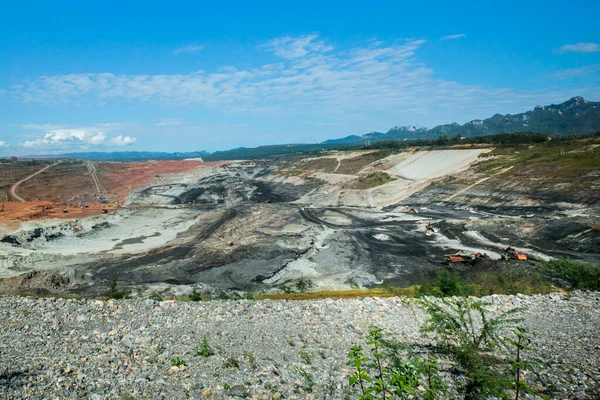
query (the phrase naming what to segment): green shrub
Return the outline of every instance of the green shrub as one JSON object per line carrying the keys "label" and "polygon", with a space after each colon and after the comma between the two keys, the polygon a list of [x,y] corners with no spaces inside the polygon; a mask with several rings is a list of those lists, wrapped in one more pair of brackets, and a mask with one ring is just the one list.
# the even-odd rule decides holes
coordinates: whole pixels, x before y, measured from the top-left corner
{"label": "green shrub", "polygon": [[121,291],[117,290],[117,281],[118,280],[115,279],[111,280],[111,281],[109,289],[106,295],[107,299],[113,299],[117,300],[124,299],[128,297],[130,293],[129,291]]}
{"label": "green shrub", "polygon": [[303,368],[297,366],[294,370],[295,373],[301,377],[304,382],[305,386],[304,388],[307,393],[312,393],[314,389],[315,383],[314,376],[309,372]]}
{"label": "green shrub", "polygon": [[239,369],[240,367],[239,359],[238,361],[236,358],[230,357],[226,359],[223,365],[226,368],[232,368]]}
{"label": "green shrub", "polygon": [[[501,313],[495,317],[490,316],[486,305],[481,301],[468,298],[451,300],[443,299],[436,302],[423,300],[418,304],[428,315],[428,319],[422,327],[423,332],[434,333],[445,350],[455,361],[465,377],[463,389],[465,399],[507,398],[507,391],[518,388],[519,393],[529,388],[522,379],[522,371],[528,368],[521,358],[522,351],[527,350],[528,333],[517,325],[522,320],[519,316],[521,309],[516,308]],[[508,350],[516,346],[517,354],[515,359],[504,359],[498,355],[497,350]],[[516,339],[511,339],[506,332],[511,329]]]}
{"label": "green shrub", "polygon": [[421,286],[416,293],[416,297],[431,296],[437,297],[452,296],[466,296],[474,294],[474,288],[463,280],[460,276],[445,269],[441,269],[436,272],[436,280],[434,284],[427,283]]}
{"label": "green shrub", "polygon": [[175,357],[177,358],[171,359],[171,365],[176,367],[185,366],[186,364],[186,362],[180,358],[179,357]]}
{"label": "green shrub", "polygon": [[199,293],[195,290],[188,296],[190,301],[196,302],[198,301],[202,301],[203,299],[200,293]]}
{"label": "green shrub", "polygon": [[405,399],[410,398],[431,400],[437,398],[445,389],[440,378],[436,361],[422,359],[413,355],[409,346],[401,342],[387,339],[381,330],[376,327],[371,327],[369,334],[370,358],[366,355],[361,346],[356,345],[349,351],[347,365],[353,368],[353,372],[349,379],[350,386],[359,392],[358,398],[362,400],[386,399],[398,398]]}
{"label": "green shrub", "polygon": [[310,291],[314,286],[314,282],[311,281],[306,279],[301,278],[297,281],[296,286],[297,291],[301,293],[303,292]]}
{"label": "green shrub", "polygon": [[566,281],[570,285],[571,289],[592,290],[600,290],[600,265],[594,265],[565,258],[542,263],[539,268],[542,272],[559,279]]}
{"label": "green shrub", "polygon": [[201,356],[206,358],[211,356],[214,355],[214,352],[209,345],[206,337],[203,337],[202,343],[200,347],[196,346],[195,352],[195,356],[197,357]]}
{"label": "green shrub", "polygon": [[160,293],[154,292],[156,293],[152,293],[149,297],[149,299],[160,302],[164,300],[164,298]]}
{"label": "green shrub", "polygon": [[300,357],[307,365],[313,364],[310,358],[310,356],[306,351],[302,350],[298,353]]}
{"label": "green shrub", "polygon": [[285,294],[289,294],[294,293],[294,289],[293,288],[286,285],[282,286],[280,288]]}

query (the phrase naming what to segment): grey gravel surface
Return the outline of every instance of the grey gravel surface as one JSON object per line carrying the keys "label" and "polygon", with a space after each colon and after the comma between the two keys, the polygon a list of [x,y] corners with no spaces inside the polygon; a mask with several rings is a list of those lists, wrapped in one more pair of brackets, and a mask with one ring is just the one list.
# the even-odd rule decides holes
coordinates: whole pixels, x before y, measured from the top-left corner
{"label": "grey gravel surface", "polygon": [[[145,399],[216,398],[296,399],[357,398],[347,387],[349,371],[346,366],[346,354],[353,344],[364,343],[370,325],[376,325],[397,338],[417,346],[428,346],[432,341],[418,331],[425,317],[412,300],[403,298],[300,301],[262,301],[162,302],[130,300],[114,301],[50,299],[0,296],[0,398],[17,399]],[[553,398],[594,398],[600,377],[600,292],[578,292],[571,296],[556,294],[541,296],[493,296],[484,298],[494,313],[514,307],[525,307],[525,325],[536,333],[531,358],[540,362],[535,385]],[[196,347],[201,346],[204,336],[215,354],[209,357],[196,356]],[[446,382],[454,382],[451,368],[441,363]],[[170,361],[177,357],[185,361],[186,367],[173,368]],[[315,384],[312,390],[303,371],[313,376]],[[451,390],[446,397],[456,397],[456,392]]]}

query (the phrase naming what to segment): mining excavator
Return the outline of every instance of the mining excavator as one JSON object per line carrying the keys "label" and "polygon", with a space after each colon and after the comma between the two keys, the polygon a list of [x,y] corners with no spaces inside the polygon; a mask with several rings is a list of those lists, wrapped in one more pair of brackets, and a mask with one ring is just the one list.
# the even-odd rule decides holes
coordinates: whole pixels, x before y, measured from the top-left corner
{"label": "mining excavator", "polygon": [[528,259],[526,255],[522,253],[519,253],[517,249],[510,247],[508,247],[503,250],[502,259],[507,260],[511,259],[514,260],[526,261]]}
{"label": "mining excavator", "polygon": [[445,254],[447,264],[466,263],[471,263],[478,259],[491,259],[486,253],[477,252],[476,254],[472,255],[463,254],[459,253],[453,254]]}

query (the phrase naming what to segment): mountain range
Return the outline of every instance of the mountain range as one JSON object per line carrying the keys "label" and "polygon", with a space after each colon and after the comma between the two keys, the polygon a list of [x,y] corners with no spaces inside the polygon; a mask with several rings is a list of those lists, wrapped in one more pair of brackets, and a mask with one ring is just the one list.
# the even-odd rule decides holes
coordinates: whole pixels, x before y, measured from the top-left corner
{"label": "mountain range", "polygon": [[353,135],[338,139],[325,140],[322,144],[349,144],[361,142],[373,142],[385,140],[427,139],[436,138],[441,135],[453,136],[459,134],[464,137],[481,136],[495,134],[517,132],[529,132],[546,134],[554,136],[561,136],[579,134],[588,134],[600,131],[600,102],[590,102],[581,97],[575,97],[561,104],[545,106],[537,106],[533,110],[518,114],[495,115],[483,120],[479,119],[473,120],[462,125],[455,123],[440,125],[430,129],[420,126],[397,126],[384,133],[380,132],[371,132],[361,136]]}
{"label": "mountain range", "polygon": [[430,129],[419,125],[397,126],[385,132],[372,132],[361,135],[353,135],[311,144],[291,144],[262,146],[255,148],[239,148],[211,153],[204,151],[167,153],[163,152],[93,152],[69,153],[60,155],[79,159],[132,161],[136,160],[181,159],[202,157],[207,160],[253,159],[288,154],[300,151],[307,151],[340,146],[355,146],[367,143],[388,140],[434,139],[442,135],[471,137],[505,133],[522,132],[540,133],[554,136],[579,135],[592,134],[600,131],[600,102],[590,102],[581,97],[574,97],[564,103],[545,106],[537,106],[533,110],[518,114],[495,115],[486,119],[476,119],[462,125],[457,123],[440,125]]}

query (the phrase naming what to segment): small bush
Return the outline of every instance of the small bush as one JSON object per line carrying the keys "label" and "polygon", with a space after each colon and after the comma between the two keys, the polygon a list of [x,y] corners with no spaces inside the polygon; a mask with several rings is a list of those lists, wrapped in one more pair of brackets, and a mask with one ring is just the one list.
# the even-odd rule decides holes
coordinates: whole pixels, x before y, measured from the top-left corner
{"label": "small bush", "polygon": [[160,302],[164,300],[164,297],[159,293],[155,292],[149,296],[149,299]]}
{"label": "small bush", "polygon": [[294,371],[297,374],[301,377],[304,382],[305,385],[304,390],[308,393],[312,393],[315,385],[314,377],[311,373],[300,367],[296,367]]}
{"label": "small bush", "polygon": [[186,362],[180,358],[179,357],[175,357],[177,358],[171,359],[171,366],[178,367],[187,365],[186,364]]}
{"label": "small bush", "polygon": [[356,290],[360,289],[360,286],[354,279],[350,279],[348,282],[349,286],[350,284],[351,289]]}
{"label": "small bush", "polygon": [[563,259],[554,260],[540,264],[540,270],[545,273],[551,276],[565,281],[570,285],[571,289],[590,290],[600,290],[600,266],[572,260],[568,258]]}
{"label": "small bush", "polygon": [[298,353],[300,357],[307,365],[311,365],[312,363],[310,356],[306,351],[302,350]]}
{"label": "small bush", "polygon": [[282,293],[289,294],[294,293],[294,289],[291,287],[285,285],[279,288],[284,292]]}
{"label": "small bush", "polygon": [[121,291],[117,290],[117,281],[118,280],[115,279],[111,280],[110,287],[106,295],[107,299],[113,299],[118,300],[127,298],[130,294],[129,291]]}
{"label": "small bush", "polygon": [[206,358],[211,356],[214,355],[214,352],[209,345],[206,337],[203,337],[202,343],[200,347],[196,346],[195,356],[197,357],[201,356]]}
{"label": "small bush", "polygon": [[195,289],[189,296],[189,300],[195,302],[202,301],[203,299],[200,293],[198,293]]}
{"label": "small bush", "polygon": [[437,398],[445,389],[440,378],[436,361],[422,359],[413,355],[409,346],[401,342],[387,339],[381,330],[376,327],[372,327],[369,334],[370,357],[366,355],[361,346],[355,346],[349,351],[347,365],[354,369],[353,373],[349,378],[349,385],[359,392],[359,399],[367,400],[402,398],[422,399],[431,400]]}
{"label": "small bush", "polygon": [[[523,391],[529,388],[522,380],[522,371],[528,368],[521,358],[522,351],[527,350],[528,333],[516,325],[522,320],[518,315],[522,309],[515,308],[491,318],[484,302],[467,298],[451,300],[444,299],[434,302],[425,300],[420,302],[420,306],[428,315],[428,319],[422,327],[423,332],[434,333],[447,353],[457,362],[457,366],[465,376],[465,382],[462,389],[465,399],[507,398],[507,391],[516,388]],[[517,347],[517,357],[513,360],[507,360],[500,357],[493,351],[510,349],[512,347]],[[511,340],[507,330],[512,330],[517,340]]]}
{"label": "small bush", "polygon": [[240,367],[240,365],[239,360],[236,359],[232,357],[230,357],[226,359],[223,365],[226,368],[232,368],[239,369]]}
{"label": "small bush", "polygon": [[312,281],[305,279],[301,279],[297,281],[296,286],[297,291],[301,293],[309,291],[314,287],[314,283]]}
{"label": "small bush", "polygon": [[441,269],[436,272],[436,280],[434,284],[429,284],[427,283],[423,285],[417,290],[416,297],[431,296],[437,297],[452,296],[468,296],[474,294],[474,290],[472,286],[465,282],[460,276],[445,269]]}

